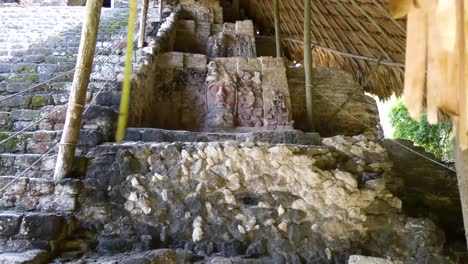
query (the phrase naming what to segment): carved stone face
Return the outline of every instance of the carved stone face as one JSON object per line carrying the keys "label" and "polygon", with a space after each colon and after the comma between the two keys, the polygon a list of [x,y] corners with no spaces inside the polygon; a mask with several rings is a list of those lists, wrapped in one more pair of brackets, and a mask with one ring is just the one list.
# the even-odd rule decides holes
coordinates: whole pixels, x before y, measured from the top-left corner
{"label": "carved stone face", "polygon": [[207,94],[207,98],[208,108],[209,112],[215,112],[221,109],[226,109],[232,112],[234,111],[235,101],[235,90],[233,86],[223,81],[219,81],[211,84],[208,88]]}

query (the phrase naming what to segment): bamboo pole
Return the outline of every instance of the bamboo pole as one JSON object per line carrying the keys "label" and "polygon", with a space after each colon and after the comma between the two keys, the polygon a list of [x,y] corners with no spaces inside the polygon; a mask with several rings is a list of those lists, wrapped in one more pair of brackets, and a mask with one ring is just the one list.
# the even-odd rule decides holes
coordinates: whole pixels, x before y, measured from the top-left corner
{"label": "bamboo pole", "polygon": [[79,137],[86,96],[87,88],[89,82],[94,55],[102,5],[103,0],[88,0],[86,4],[86,9],[85,20],[83,24],[82,29],[79,51],[69,100],[64,128],[59,146],[59,150],[54,175],[54,180],[59,180],[67,176],[71,171],[72,165],[75,155],[76,147]]}
{"label": "bamboo pole", "polygon": [[127,127],[128,116],[130,99],[131,87],[132,62],[133,46],[133,38],[134,34],[136,13],[137,11],[136,0],[130,0],[130,10],[128,24],[127,45],[125,69],[123,85],[120,105],[117,130],[116,137],[116,141],[119,142],[124,140]]}
{"label": "bamboo pole", "polygon": [[282,55],[281,41],[280,24],[279,5],[279,0],[274,0],[274,23],[275,29],[276,49],[276,55],[278,58],[283,56]]}
{"label": "bamboo pole", "polygon": [[143,0],[143,6],[141,11],[140,20],[139,34],[138,45],[139,48],[142,48],[144,45],[146,30],[146,26],[147,16],[148,10],[149,0]]}
{"label": "bamboo pole", "polygon": [[304,62],[305,78],[306,100],[307,121],[310,132],[314,130],[313,115],[313,104],[312,100],[313,96],[313,91],[312,80],[313,76],[312,59],[311,36],[311,0],[304,0],[304,53]]}

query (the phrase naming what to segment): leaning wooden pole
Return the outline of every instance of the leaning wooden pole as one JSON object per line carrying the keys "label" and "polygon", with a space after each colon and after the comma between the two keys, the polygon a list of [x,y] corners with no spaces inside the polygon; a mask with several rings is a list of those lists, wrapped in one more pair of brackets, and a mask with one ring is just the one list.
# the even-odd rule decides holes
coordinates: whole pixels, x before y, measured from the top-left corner
{"label": "leaning wooden pole", "polygon": [[282,57],[281,38],[280,27],[280,21],[279,2],[281,0],[274,0],[274,22],[275,30],[276,50],[276,56],[279,57],[277,58]]}
{"label": "leaning wooden pole", "polygon": [[149,0],[143,0],[143,5],[141,11],[140,17],[139,34],[138,43],[138,47],[141,48],[144,46],[146,32],[146,28],[147,16],[148,10]]}
{"label": "leaning wooden pole", "polygon": [[304,62],[305,78],[306,100],[307,121],[309,130],[312,131],[314,130],[313,112],[313,101],[312,103],[313,95],[313,85],[312,87],[313,70],[311,38],[311,0],[304,0],[304,47],[303,45],[304,53]]}
{"label": "leaning wooden pole", "polygon": [[71,171],[72,165],[75,155],[76,147],[79,137],[86,96],[88,83],[90,78],[96,43],[99,24],[102,5],[103,0],[88,0],[86,4],[86,9],[85,20],[83,24],[79,51],[69,101],[67,111],[65,124],[61,139],[54,176],[54,180],[59,180],[67,176]]}

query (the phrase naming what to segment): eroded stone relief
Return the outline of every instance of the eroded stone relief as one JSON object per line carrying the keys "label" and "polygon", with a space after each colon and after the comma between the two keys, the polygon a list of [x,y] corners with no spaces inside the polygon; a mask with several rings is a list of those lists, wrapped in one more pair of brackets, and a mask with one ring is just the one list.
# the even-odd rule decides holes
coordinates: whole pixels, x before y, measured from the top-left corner
{"label": "eroded stone relief", "polygon": [[[269,91],[269,94],[265,94],[262,85],[262,77],[261,72],[255,71],[239,70],[233,73],[228,71],[221,62],[211,61],[208,66],[208,73],[206,79],[206,98],[207,112],[206,127],[208,130],[217,129],[223,129],[239,127],[252,128],[264,128],[274,130],[281,128],[285,128],[292,127],[292,123],[289,118],[290,114],[286,102],[286,98],[283,91],[278,89]],[[268,104],[263,104],[266,98]]]}

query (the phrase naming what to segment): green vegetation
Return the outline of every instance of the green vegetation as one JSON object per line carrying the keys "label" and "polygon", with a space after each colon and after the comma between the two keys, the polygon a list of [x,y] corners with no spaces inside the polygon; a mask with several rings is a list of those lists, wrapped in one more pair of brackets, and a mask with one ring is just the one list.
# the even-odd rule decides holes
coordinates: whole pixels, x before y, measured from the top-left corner
{"label": "green vegetation", "polygon": [[438,158],[444,160],[454,160],[454,154],[453,145],[451,137],[452,127],[450,120],[445,120],[437,125],[432,125],[428,123],[426,114],[423,114],[420,122],[413,120],[404,104],[400,101],[392,107],[389,115],[391,124],[395,130],[393,137],[411,140],[417,145],[425,148],[429,152],[433,154]]}
{"label": "green vegetation", "polygon": [[32,96],[25,99],[24,106],[26,109],[38,109],[43,106],[47,105],[47,101],[46,98],[39,96]]}
{"label": "green vegetation", "polygon": [[[19,136],[13,138],[7,141],[3,144],[2,143],[3,151],[6,152],[14,152],[24,144],[28,139],[27,137],[19,135]],[[2,141],[9,137],[11,135],[8,133],[0,133],[0,141]]]}

